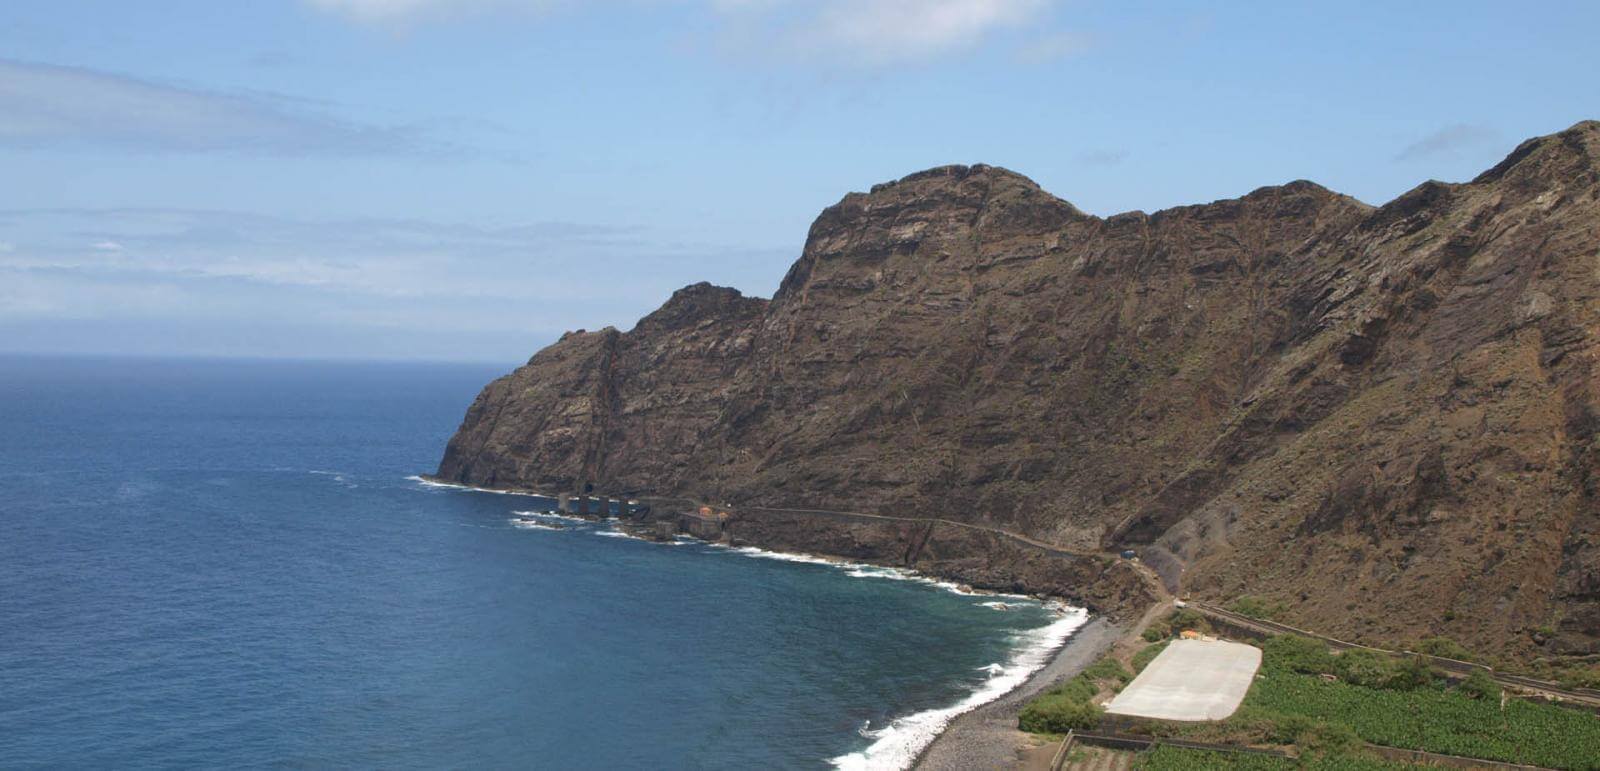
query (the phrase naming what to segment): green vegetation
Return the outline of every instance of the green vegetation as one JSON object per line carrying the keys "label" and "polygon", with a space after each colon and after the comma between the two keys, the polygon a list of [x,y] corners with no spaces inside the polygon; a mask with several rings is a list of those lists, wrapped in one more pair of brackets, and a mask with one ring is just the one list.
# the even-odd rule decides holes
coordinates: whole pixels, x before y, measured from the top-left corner
{"label": "green vegetation", "polygon": [[1287,610],[1283,604],[1270,602],[1254,597],[1246,595],[1238,598],[1228,605],[1227,609],[1235,613],[1252,618],[1267,620],[1272,620],[1281,616]]}
{"label": "green vegetation", "polygon": [[1085,730],[1098,725],[1104,710],[1093,701],[1104,686],[1117,691],[1134,677],[1117,659],[1106,655],[1076,676],[1036,697],[1024,706],[1019,717],[1019,726],[1022,730],[1037,733],[1064,733],[1070,730]]}
{"label": "green vegetation", "polygon": [[1435,636],[1420,640],[1410,648],[1416,652],[1438,657],[1470,662],[1479,660],[1463,646],[1450,638],[1442,636]]}
{"label": "green vegetation", "polygon": [[1276,666],[1294,672],[1315,674],[1334,671],[1334,657],[1325,644],[1317,640],[1296,635],[1281,635],[1268,639],[1262,646],[1264,664]]}
{"label": "green vegetation", "polygon": [[[1448,689],[1438,684],[1436,674],[1420,659],[1399,661],[1358,649],[1332,657],[1318,641],[1279,636],[1265,644],[1263,666],[1238,715],[1226,722],[1237,730],[1250,721],[1272,721],[1278,734],[1291,733],[1295,719],[1348,728],[1359,739],[1376,744],[1458,755],[1570,769],[1600,769],[1600,720],[1591,714],[1523,700],[1512,700],[1501,709],[1497,687],[1485,676]],[[1338,675],[1338,681],[1327,681],[1322,674]]]}
{"label": "green vegetation", "polygon": [[1019,726],[1022,730],[1037,733],[1061,734],[1071,730],[1090,730],[1098,724],[1103,714],[1103,708],[1090,702],[1075,701],[1062,694],[1050,693],[1036,698],[1024,707],[1019,717]]}
{"label": "green vegetation", "polygon": [[1118,660],[1106,655],[1079,673],[1078,678],[1086,678],[1092,681],[1113,681],[1117,690],[1133,679],[1133,675]]}
{"label": "green vegetation", "polygon": [[1140,650],[1132,657],[1131,662],[1134,672],[1137,673],[1142,672],[1145,667],[1168,646],[1171,640],[1166,640],[1161,642],[1148,646]]}
{"label": "green vegetation", "polygon": [[1187,630],[1193,630],[1205,634],[1212,633],[1212,628],[1203,614],[1192,608],[1183,608],[1175,611],[1169,616],[1168,621],[1171,633],[1175,635]]}
{"label": "green vegetation", "polygon": [[1176,609],[1165,618],[1154,621],[1140,634],[1145,641],[1154,643],[1177,635],[1186,630],[1193,630],[1203,633],[1209,633],[1213,630],[1203,614],[1191,608]]}
{"label": "green vegetation", "polygon": [[1502,689],[1489,674],[1483,671],[1473,671],[1457,686],[1457,690],[1470,698],[1499,701],[1502,695]]}
{"label": "green vegetation", "polygon": [[[1148,724],[1146,730],[1200,741],[1252,745],[1296,745],[1305,765],[1258,767],[1382,768],[1361,757],[1362,742],[1404,748],[1558,768],[1600,770],[1600,720],[1588,713],[1522,700],[1511,700],[1502,707],[1499,686],[1481,671],[1450,687],[1422,658],[1395,658],[1358,648],[1334,656],[1321,641],[1293,636],[1281,636],[1266,640],[1261,671],[1237,714],[1222,722],[1184,726]],[[1217,761],[1198,759],[1188,765],[1152,765],[1147,768],[1255,768],[1227,756]]]}
{"label": "green vegetation", "polygon": [[[1324,771],[1380,771],[1408,766],[1366,756],[1365,743],[1555,768],[1600,771],[1600,718],[1585,712],[1519,699],[1502,702],[1501,689],[1486,672],[1473,672],[1453,686],[1423,658],[1393,656],[1360,648],[1333,654],[1322,641],[1286,634],[1264,642],[1262,668],[1239,711],[1226,721],[1198,724],[1144,723],[1134,730],[1216,743],[1295,746],[1299,759],[1212,753],[1165,747],[1138,756],[1138,769],[1320,769]],[[1103,712],[1093,701],[1105,689],[1118,690],[1135,676],[1109,656],[1025,706],[1020,721],[1022,729],[1045,734],[1090,729],[1099,723]],[[1447,638],[1431,638],[1415,646],[1433,655],[1463,658]],[[1132,659],[1133,673],[1141,672],[1171,641],[1164,639],[1139,651]],[[1164,621],[1172,632],[1199,626],[1180,611]]]}
{"label": "green vegetation", "polygon": [[1191,740],[1218,744],[1249,745],[1294,745],[1306,757],[1330,757],[1358,753],[1364,744],[1349,726],[1334,722],[1256,708],[1243,707],[1226,721],[1183,725],[1146,725],[1160,735],[1175,735]]}
{"label": "green vegetation", "polygon": [[1575,665],[1559,670],[1556,674],[1554,679],[1567,687],[1576,688],[1583,688],[1600,689],[1600,666],[1591,666]]}
{"label": "green vegetation", "polygon": [[1516,673],[1530,677],[1552,681],[1569,688],[1586,688],[1600,690],[1600,664],[1571,661],[1545,659],[1533,662],[1508,662],[1500,661],[1484,662],[1493,664],[1496,670]]}
{"label": "green vegetation", "polygon": [[1231,771],[1290,771],[1298,769],[1308,769],[1314,771],[1389,771],[1414,768],[1410,765],[1353,755],[1292,759],[1258,755],[1231,754],[1159,746],[1153,750],[1139,755],[1133,767],[1142,771],[1208,771],[1224,769]]}

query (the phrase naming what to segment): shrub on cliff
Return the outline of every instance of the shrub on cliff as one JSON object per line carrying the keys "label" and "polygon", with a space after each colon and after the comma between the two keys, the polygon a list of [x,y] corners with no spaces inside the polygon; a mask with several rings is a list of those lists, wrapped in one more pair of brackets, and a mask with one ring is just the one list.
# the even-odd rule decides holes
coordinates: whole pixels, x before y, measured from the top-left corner
{"label": "shrub on cliff", "polygon": [[1019,724],[1022,730],[1037,733],[1064,733],[1070,730],[1088,730],[1097,726],[1103,714],[1103,708],[1090,702],[1076,700],[1065,694],[1047,694],[1031,702],[1022,709]]}
{"label": "shrub on cliff", "polygon": [[1119,687],[1130,681],[1133,676],[1121,662],[1109,656],[1102,658],[1084,670],[1079,677],[1083,677],[1096,681],[1112,681],[1115,687]]}
{"label": "shrub on cliff", "polygon": [[1441,675],[1426,660],[1418,657],[1409,657],[1392,663],[1391,674],[1382,687],[1395,690],[1410,690],[1434,686],[1439,680]]}
{"label": "shrub on cliff", "polygon": [[1554,678],[1568,687],[1600,689],[1600,666],[1592,666],[1574,665],[1559,671]]}
{"label": "shrub on cliff", "polygon": [[1416,652],[1438,657],[1470,662],[1477,661],[1476,657],[1463,646],[1450,638],[1442,636],[1435,636],[1422,639],[1411,648]]}
{"label": "shrub on cliff", "polygon": [[1476,670],[1471,673],[1457,686],[1457,690],[1473,699],[1499,701],[1502,694],[1502,689],[1494,679],[1484,671]]}
{"label": "shrub on cliff", "polygon": [[1334,657],[1330,652],[1326,644],[1318,640],[1297,635],[1279,635],[1269,639],[1262,645],[1264,662],[1267,666],[1276,667],[1299,673],[1312,674],[1331,673],[1335,671]]}
{"label": "shrub on cliff", "polygon": [[1371,651],[1356,649],[1344,651],[1335,658],[1334,673],[1342,680],[1350,684],[1376,688],[1386,687],[1395,672],[1394,664],[1388,656]]}
{"label": "shrub on cliff", "polygon": [[1187,630],[1194,630],[1201,633],[1212,633],[1212,628],[1202,613],[1192,608],[1184,608],[1174,611],[1168,618],[1168,625],[1171,632],[1175,634]]}
{"label": "shrub on cliff", "polygon": [[1238,598],[1228,606],[1228,609],[1237,614],[1252,618],[1270,620],[1282,615],[1286,609],[1283,604],[1270,602],[1251,596],[1246,595]]}
{"label": "shrub on cliff", "polygon": [[1104,710],[1094,703],[1103,683],[1109,684],[1112,690],[1118,690],[1134,676],[1118,660],[1106,655],[1069,680],[1048,690],[1028,703],[1019,715],[1019,728],[1029,732],[1063,733],[1069,730],[1083,730],[1096,727]]}

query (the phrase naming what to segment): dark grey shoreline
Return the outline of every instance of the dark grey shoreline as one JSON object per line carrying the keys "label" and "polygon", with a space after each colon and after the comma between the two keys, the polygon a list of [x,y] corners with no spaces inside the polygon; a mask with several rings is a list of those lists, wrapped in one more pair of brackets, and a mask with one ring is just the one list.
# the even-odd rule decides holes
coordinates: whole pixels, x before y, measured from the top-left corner
{"label": "dark grey shoreline", "polygon": [[1124,628],[1096,615],[1073,634],[1047,663],[1016,688],[997,699],[958,716],[918,755],[912,767],[918,771],[969,771],[973,769],[1002,769],[1018,766],[1020,752],[1027,747],[1027,737],[1017,729],[1017,717],[1023,705],[1036,694],[1080,672],[1112,647],[1123,636]]}

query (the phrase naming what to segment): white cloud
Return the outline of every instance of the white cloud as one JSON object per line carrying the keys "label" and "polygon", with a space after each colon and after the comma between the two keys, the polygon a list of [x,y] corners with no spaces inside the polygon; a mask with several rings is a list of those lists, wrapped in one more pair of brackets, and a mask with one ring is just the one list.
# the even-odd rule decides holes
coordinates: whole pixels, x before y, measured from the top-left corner
{"label": "white cloud", "polygon": [[408,23],[422,17],[446,15],[456,13],[491,10],[511,10],[542,11],[549,7],[553,0],[305,0],[309,5],[320,10],[338,14],[359,22],[387,24],[399,24]]}
{"label": "white cloud", "polygon": [[261,285],[319,288],[344,294],[388,298],[436,297],[565,300],[585,296],[602,297],[619,291],[618,282],[596,282],[594,274],[629,275],[639,281],[639,296],[650,297],[674,289],[682,265],[716,265],[721,258],[744,263],[750,252],[712,245],[665,243],[636,228],[559,222],[493,227],[399,219],[298,220],[232,212],[178,209],[45,209],[0,211],[0,221],[15,222],[28,238],[29,248],[0,255],[0,269],[161,279],[226,279]]}
{"label": "white cloud", "polygon": [[[977,46],[998,31],[1019,28],[1039,20],[1059,0],[679,0],[679,4],[700,8],[747,39],[747,48],[766,51],[775,47],[800,56],[842,56],[855,63],[886,64],[918,60]],[[312,7],[362,23],[393,26],[409,24],[421,18],[485,11],[544,11],[563,3],[559,0],[303,0]],[[1033,60],[1057,57],[1080,51],[1085,44],[1082,38],[1060,35],[1041,37],[1018,54]]]}
{"label": "white cloud", "polygon": [[[567,328],[629,327],[675,289],[706,276],[747,287],[772,280],[767,268],[792,252],[708,243],[677,243],[643,228],[563,222],[492,226],[405,219],[293,219],[238,212],[147,208],[0,210],[0,225],[20,248],[0,256],[0,350],[158,352],[317,356],[387,356],[520,360]],[[101,241],[123,245],[119,252],[86,248]]]}
{"label": "white cloud", "polygon": [[802,42],[812,42],[819,48],[831,48],[853,53],[870,61],[890,61],[922,58],[949,51],[971,47],[996,30],[1021,24],[1035,17],[1048,7],[1047,0],[832,0],[823,3],[813,22],[799,34]]}
{"label": "white cloud", "polygon": [[0,59],[0,145],[106,144],[161,151],[218,151],[276,155],[331,154],[343,155],[412,152],[428,149],[410,130],[357,125],[307,111],[290,101],[257,94],[230,94],[166,85],[88,69]]}

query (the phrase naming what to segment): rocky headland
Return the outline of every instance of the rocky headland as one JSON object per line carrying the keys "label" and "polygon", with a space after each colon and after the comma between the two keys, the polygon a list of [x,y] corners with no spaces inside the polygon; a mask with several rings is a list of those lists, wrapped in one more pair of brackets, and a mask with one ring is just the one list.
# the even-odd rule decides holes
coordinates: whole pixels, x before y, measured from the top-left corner
{"label": "rocky headland", "polygon": [[[1285,607],[1284,620],[1356,641],[1395,643],[1443,633],[1474,647],[1530,656],[1600,654],[1600,510],[1595,497],[1600,407],[1596,335],[1600,330],[1600,122],[1524,142],[1502,162],[1466,184],[1427,182],[1379,208],[1301,180],[1213,203],[1102,218],[1085,214],[1015,172],[983,165],[938,167],[847,196],[816,218],[803,251],[770,301],[702,283],[682,289],[630,330],[573,331],[479,394],[441,461],[439,479],[477,486],[726,502],[727,536],[763,546],[904,565],[988,587],[1066,595],[1114,616],[1147,604],[1157,588],[1115,553],[1135,548],[1169,590],[1221,602],[1247,594]],[[875,519],[798,511],[858,512],[905,519]]]}

